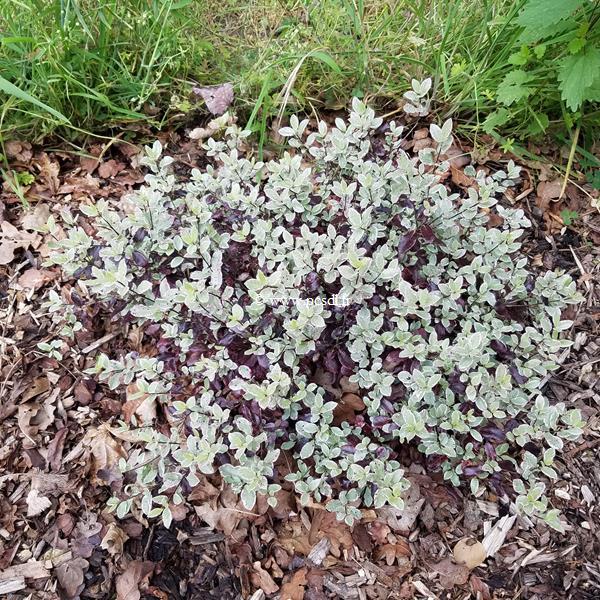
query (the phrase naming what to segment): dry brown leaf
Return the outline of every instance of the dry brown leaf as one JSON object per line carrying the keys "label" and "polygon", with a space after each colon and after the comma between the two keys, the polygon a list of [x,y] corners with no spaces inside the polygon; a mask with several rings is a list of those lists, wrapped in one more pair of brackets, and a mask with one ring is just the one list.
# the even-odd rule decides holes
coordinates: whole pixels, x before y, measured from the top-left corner
{"label": "dry brown leaf", "polygon": [[128,385],[126,391],[126,401],[123,405],[122,412],[125,420],[128,424],[132,422],[132,418],[135,414],[137,424],[142,425],[148,425],[152,423],[156,417],[156,400],[147,394],[139,392],[137,384],[135,382]]}
{"label": "dry brown leaf", "polygon": [[100,164],[98,168],[98,174],[101,178],[106,179],[113,177],[119,173],[125,168],[125,164],[114,159],[110,159]]}
{"label": "dry brown leaf", "polygon": [[[108,425],[103,424],[96,428],[92,428],[86,435],[86,441],[91,451],[93,457],[92,470],[95,477],[99,477],[99,471],[105,471],[110,472],[115,471],[118,460],[125,457],[125,453],[120,443],[112,436]],[[107,481],[106,474],[101,479]]]}
{"label": "dry brown leaf", "polygon": [[81,592],[84,588],[84,576],[89,567],[89,563],[83,558],[77,557],[59,565],[54,571],[59,583],[65,594],[69,599],[78,597]]}
{"label": "dry brown leaf", "polygon": [[464,565],[471,570],[483,563],[486,558],[486,551],[482,543],[471,538],[463,538],[454,546],[453,553],[456,562]]}
{"label": "dry brown leaf", "polygon": [[538,206],[541,208],[547,207],[550,203],[559,199],[562,186],[562,180],[557,179],[553,181],[543,181],[538,184],[537,189]]}
{"label": "dry brown leaf", "polygon": [[4,150],[7,157],[23,163],[28,163],[33,156],[31,143],[14,140],[10,140],[4,143]]}
{"label": "dry brown leaf", "polygon": [[62,458],[66,436],[68,432],[68,428],[65,427],[58,430],[48,446],[47,452],[45,457],[47,463],[53,471],[59,471],[61,466]]}
{"label": "dry brown leaf", "polygon": [[58,277],[58,273],[55,271],[47,269],[38,269],[32,268],[25,271],[18,279],[18,285],[25,289],[31,289],[36,290]]}
{"label": "dry brown leaf", "polygon": [[36,402],[30,402],[19,405],[17,420],[19,427],[23,433],[32,441],[39,431],[44,431],[54,420],[54,413],[56,409],[49,397],[44,403]]}
{"label": "dry brown leaf", "polygon": [[95,549],[100,545],[101,541],[100,533],[102,530],[102,524],[98,522],[96,514],[90,513],[77,523],[75,532],[72,536],[71,543],[71,550],[78,556],[85,558],[91,557]]}
{"label": "dry brown leaf", "polygon": [[264,569],[259,561],[253,562],[253,569],[250,577],[254,586],[262,590],[268,595],[276,593],[278,591],[279,587],[274,581],[270,574]]}
{"label": "dry brown leaf", "polygon": [[156,564],[149,561],[140,561],[134,560],[129,562],[126,569],[122,574],[118,576],[116,582],[117,600],[140,600],[141,597],[140,588],[145,588]]}
{"label": "dry brown leaf", "polygon": [[7,221],[0,222],[0,265],[9,264],[14,258],[14,253],[18,248],[22,248],[26,249],[31,246],[38,247],[40,240],[40,236],[35,233],[31,233],[20,230]]}
{"label": "dry brown leaf", "polygon": [[462,188],[470,188],[474,187],[474,179],[466,175],[464,171],[451,164],[450,166],[451,172],[451,178],[453,183],[458,186]]}
{"label": "dry brown leaf", "polygon": [[32,381],[31,385],[28,387],[26,392],[21,395],[20,402],[26,402],[30,400],[38,395],[47,391],[50,389],[50,383],[47,377],[45,375],[36,378]]}
{"label": "dry brown leaf", "polygon": [[331,541],[331,552],[335,557],[339,557],[343,548],[349,549],[353,546],[353,542],[350,529],[345,523],[338,521],[334,513],[325,510],[315,509],[313,516],[309,538],[311,546],[315,544],[325,536]]}
{"label": "dry brown leaf", "polygon": [[425,499],[420,497],[420,486],[415,482],[411,480],[411,486],[408,491],[408,495],[404,500],[404,508],[400,509],[389,506],[376,510],[377,515],[395,532],[399,532],[407,535],[410,533],[423,506]]}
{"label": "dry brown leaf", "polygon": [[50,191],[52,195],[55,195],[59,189],[60,183],[58,176],[60,172],[60,166],[57,160],[51,160],[49,156],[44,152],[41,152],[36,162],[40,172],[40,179],[43,183]]}
{"label": "dry brown leaf", "polygon": [[119,526],[112,522],[108,527],[101,543],[101,548],[108,551],[111,556],[121,555],[123,552],[124,543],[130,538]]}
{"label": "dry brown leaf", "polygon": [[397,543],[393,544],[386,544],[377,548],[374,555],[376,560],[384,560],[389,566],[393,565],[396,561],[400,562],[411,556],[411,551],[409,545],[405,540],[399,539]]}
{"label": "dry brown leaf", "polygon": [[431,567],[440,575],[440,583],[445,589],[450,589],[457,585],[463,585],[469,580],[470,571],[466,566],[457,564],[450,558],[446,558]]}
{"label": "dry brown leaf", "polygon": [[47,224],[50,214],[50,210],[48,204],[40,203],[35,206],[33,211],[28,213],[23,217],[21,225],[23,229],[30,230],[36,230],[41,228]]}
{"label": "dry brown leaf", "polygon": [[27,516],[30,517],[38,516],[51,507],[52,503],[48,498],[40,494],[37,489],[31,489],[26,498],[27,510]]}
{"label": "dry brown leaf", "polygon": [[309,533],[301,521],[297,520],[291,520],[284,524],[278,532],[278,537],[277,541],[291,556],[296,554],[307,557],[314,545],[309,540]]}
{"label": "dry brown leaf", "polygon": [[196,512],[211,528],[220,530],[227,536],[232,535],[242,520],[255,520],[259,515],[249,511],[244,507],[239,498],[229,487],[226,487],[219,496],[219,498],[194,507]]}
{"label": "dry brown leaf", "polygon": [[308,570],[304,567],[296,571],[292,576],[290,580],[283,584],[280,594],[280,600],[304,600],[305,588],[307,582],[306,575]]}
{"label": "dry brown leaf", "polygon": [[205,102],[206,106],[210,113],[216,116],[222,115],[229,107],[233,101],[234,97],[233,87],[231,83],[225,83],[220,85],[203,87],[197,87],[193,88],[193,92],[201,97]]}
{"label": "dry brown leaf", "polygon": [[273,513],[277,518],[284,519],[288,518],[292,512],[296,512],[297,508],[296,503],[295,496],[292,492],[282,489],[275,494],[275,497],[277,504],[271,509]]}
{"label": "dry brown leaf", "polygon": [[388,535],[392,532],[391,531],[390,527],[385,523],[381,521],[376,521],[369,525],[369,534],[373,539],[375,543],[379,545],[386,544],[388,539]]}

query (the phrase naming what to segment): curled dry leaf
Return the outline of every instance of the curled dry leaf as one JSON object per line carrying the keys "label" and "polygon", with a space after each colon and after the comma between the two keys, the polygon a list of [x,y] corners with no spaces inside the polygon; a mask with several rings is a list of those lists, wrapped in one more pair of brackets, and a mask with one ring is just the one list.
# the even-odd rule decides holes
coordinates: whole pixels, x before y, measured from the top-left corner
{"label": "curled dry leaf", "polygon": [[471,538],[463,538],[454,546],[453,553],[456,562],[464,565],[471,570],[483,563],[486,558],[486,552],[482,543]]}
{"label": "curled dry leaf", "polygon": [[101,548],[108,551],[111,556],[121,555],[123,552],[124,543],[130,538],[119,526],[112,522],[108,527],[106,532],[101,542]]}

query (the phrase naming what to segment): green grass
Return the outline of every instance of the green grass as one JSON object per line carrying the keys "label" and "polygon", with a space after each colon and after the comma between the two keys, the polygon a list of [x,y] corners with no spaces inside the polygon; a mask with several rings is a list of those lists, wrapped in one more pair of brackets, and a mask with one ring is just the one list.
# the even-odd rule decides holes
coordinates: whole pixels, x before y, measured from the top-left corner
{"label": "green grass", "polygon": [[496,123],[494,134],[518,140],[531,136],[547,125],[569,131],[577,119],[585,138],[597,126],[599,113],[594,109],[572,117],[561,102],[553,60],[540,61],[527,67],[534,77],[528,101],[502,106],[498,92],[522,45],[516,20],[524,0],[207,0],[0,0],[0,81],[0,96],[6,100],[0,114],[0,135],[40,138],[55,131],[73,136],[86,129],[101,132],[125,122],[140,121],[160,125],[169,115],[169,109],[184,105],[193,83],[211,84],[232,81],[236,89],[236,110],[264,142],[273,119],[285,112],[344,108],[354,94],[374,103],[385,113],[394,112],[412,77],[434,79],[436,107],[441,117],[453,116],[463,133],[476,137]]}
{"label": "green grass", "polygon": [[188,44],[184,33],[186,2],[149,0],[0,0],[0,90],[4,102],[0,114],[0,132],[6,136],[24,135],[38,139],[58,128],[64,131],[94,129],[98,131],[116,124],[148,120],[154,103],[168,101],[173,90],[173,77],[186,77],[192,47],[196,68],[202,64],[202,49],[196,41]]}
{"label": "green grass", "polygon": [[317,50],[328,53],[340,69],[333,69],[322,61],[306,60],[294,84],[294,95],[299,104],[313,103],[330,107],[345,106],[350,95],[399,99],[412,77],[434,76],[438,84],[439,100],[473,110],[481,100],[480,84],[492,82],[499,64],[512,51],[516,34],[509,26],[521,3],[510,0],[486,0],[475,2],[460,0],[405,0],[396,2],[343,0],[328,0],[309,2],[266,0],[241,2],[230,0],[209,11],[199,6],[198,21],[204,24],[203,33],[212,44],[219,45],[224,57],[221,67],[237,82],[243,96],[251,103],[267,77],[275,90],[286,82],[292,69],[309,52]]}

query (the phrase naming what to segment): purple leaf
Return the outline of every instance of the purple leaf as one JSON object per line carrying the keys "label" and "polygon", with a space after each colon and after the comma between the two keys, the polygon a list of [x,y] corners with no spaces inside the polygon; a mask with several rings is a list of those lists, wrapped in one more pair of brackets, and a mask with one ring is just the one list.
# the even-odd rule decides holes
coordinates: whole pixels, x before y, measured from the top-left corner
{"label": "purple leaf", "polygon": [[209,112],[216,116],[223,115],[234,100],[234,93],[232,83],[225,83],[220,85],[203,87],[197,87],[193,88],[193,92],[201,97],[204,101]]}

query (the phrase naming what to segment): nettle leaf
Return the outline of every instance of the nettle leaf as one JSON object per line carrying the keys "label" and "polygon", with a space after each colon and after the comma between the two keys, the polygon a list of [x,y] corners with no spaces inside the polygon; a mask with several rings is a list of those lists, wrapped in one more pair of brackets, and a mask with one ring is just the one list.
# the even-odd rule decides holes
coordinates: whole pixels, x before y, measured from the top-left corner
{"label": "nettle leaf", "polygon": [[534,80],[534,76],[531,74],[519,69],[519,70],[510,71],[504,78],[500,84],[498,89],[497,96],[498,101],[507,106],[524,99],[531,95],[534,91],[532,87],[528,84]]}
{"label": "nettle leaf", "polygon": [[523,41],[536,41],[544,38],[556,31],[556,26],[569,17],[584,4],[586,0],[528,0],[517,18],[517,24],[525,28],[522,37]]}
{"label": "nettle leaf", "polygon": [[596,98],[596,90],[595,86],[600,87],[600,49],[590,44],[585,47],[583,51],[573,55],[567,55],[560,61],[558,71],[558,79],[560,83],[561,96],[569,108],[574,112],[579,109],[585,100]]}

